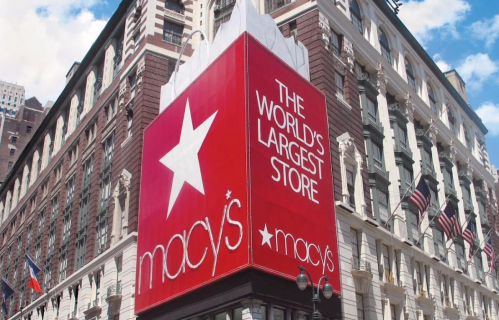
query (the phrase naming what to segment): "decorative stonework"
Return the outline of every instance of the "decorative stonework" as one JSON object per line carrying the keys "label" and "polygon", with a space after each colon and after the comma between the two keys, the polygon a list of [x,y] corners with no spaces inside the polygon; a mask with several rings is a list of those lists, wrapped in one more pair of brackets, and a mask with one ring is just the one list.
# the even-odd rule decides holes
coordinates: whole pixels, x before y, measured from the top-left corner
{"label": "decorative stonework", "polygon": [[437,141],[438,129],[437,129],[435,124],[435,120],[432,119],[431,122],[430,126],[428,130],[428,135],[434,147],[435,146],[436,146]]}
{"label": "decorative stonework", "polygon": [[456,162],[457,149],[453,140],[451,140],[451,142],[449,146],[449,153],[450,157],[453,162]]}
{"label": "decorative stonework", "polygon": [[129,191],[130,185],[130,178],[126,175],[122,173],[119,177],[119,194]]}
{"label": "decorative stonework", "polygon": [[340,154],[340,164],[342,187],[342,201],[348,205],[350,202],[350,194],[348,190],[347,177],[347,166],[352,166],[355,175],[354,179],[355,201],[355,205],[359,213],[363,216],[365,215],[365,209],[366,205],[363,194],[362,171],[363,159],[354,142],[354,140],[347,132],[337,137]]}
{"label": "decorative stonework", "polygon": [[404,101],[406,116],[407,114],[408,120],[412,122],[414,118],[413,119],[414,114],[415,106],[412,96],[408,93],[405,94],[406,100]]}
{"label": "decorative stonework", "polygon": [[120,84],[119,88],[119,92],[118,99],[119,97],[119,102],[120,112],[125,103],[126,86],[126,79],[124,79]]}
{"label": "decorative stonework", "polygon": [[376,77],[377,83],[376,83],[378,91],[385,93],[386,91],[386,86],[388,82],[388,80],[386,76],[386,73],[382,64],[378,62],[377,64],[376,71],[377,69]]}
{"label": "decorative stonework", "polygon": [[355,61],[355,55],[353,47],[353,44],[345,37],[343,37],[343,51],[345,54],[346,61],[349,67],[350,72],[353,72]]}
{"label": "decorative stonework", "polygon": [[330,44],[331,30],[330,28],[328,19],[320,12],[319,13],[319,26],[321,30],[322,37],[325,47],[326,50],[329,50]]}
{"label": "decorative stonework", "polygon": [[140,92],[141,90],[143,79],[143,74],[145,70],[145,56],[143,56],[141,60],[138,63],[138,65],[136,73],[136,80],[137,92]]}

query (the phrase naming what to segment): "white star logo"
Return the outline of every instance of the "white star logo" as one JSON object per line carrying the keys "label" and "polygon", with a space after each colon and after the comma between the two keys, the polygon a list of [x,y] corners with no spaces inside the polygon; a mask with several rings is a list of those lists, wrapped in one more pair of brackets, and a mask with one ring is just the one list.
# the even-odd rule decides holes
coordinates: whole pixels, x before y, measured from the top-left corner
{"label": "white star logo", "polygon": [[226,194],[226,198],[228,201],[231,197],[231,192],[229,189]]}
{"label": "white star logo", "polygon": [[194,130],[193,128],[189,102],[187,99],[186,106],[179,143],[164,156],[159,161],[168,168],[173,171],[174,175],[167,214],[167,220],[185,181],[204,195],[204,187],[199,162],[198,153],[202,145],[218,111],[214,113],[206,120]]}
{"label": "white star logo", "polygon": [[265,223],[264,230],[259,230],[262,236],[262,244],[260,245],[268,244],[269,247],[272,248],[270,241],[270,239],[274,236],[268,232],[266,224]]}

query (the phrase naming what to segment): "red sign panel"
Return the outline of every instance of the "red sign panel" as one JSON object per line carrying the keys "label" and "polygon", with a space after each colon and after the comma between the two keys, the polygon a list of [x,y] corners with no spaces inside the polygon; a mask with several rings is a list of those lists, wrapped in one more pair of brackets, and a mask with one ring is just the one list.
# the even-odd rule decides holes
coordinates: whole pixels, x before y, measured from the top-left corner
{"label": "red sign panel", "polygon": [[323,274],[329,275],[333,286],[339,294],[339,275],[327,120],[324,96],[305,80],[247,34],[243,34],[145,130],[140,202],[136,295],[136,314],[245,268],[252,267],[292,279],[298,274],[298,265],[304,265],[316,280]]}

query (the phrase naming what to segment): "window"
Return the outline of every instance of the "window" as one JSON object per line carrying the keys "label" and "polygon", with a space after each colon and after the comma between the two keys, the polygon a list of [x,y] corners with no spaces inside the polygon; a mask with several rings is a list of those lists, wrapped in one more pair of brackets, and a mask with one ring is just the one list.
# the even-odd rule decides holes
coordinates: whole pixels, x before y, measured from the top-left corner
{"label": "window", "polygon": [[106,118],[106,123],[108,123],[114,118],[115,114],[115,110],[116,100],[113,100],[105,110]]}
{"label": "window", "polygon": [[367,99],[367,103],[368,115],[370,121],[376,124],[378,121],[378,108],[376,103],[370,99]]}
{"label": "window", "polygon": [[411,189],[412,185],[412,169],[406,168],[408,167],[403,166],[404,177],[405,189],[406,190],[407,190]]}
{"label": "window", "polygon": [[[236,1],[234,0],[217,0],[215,6],[213,7],[214,17],[215,17],[214,21],[213,38],[215,38],[217,32],[221,24],[225,23],[225,22],[229,21],[232,10],[234,5]],[[266,7],[268,6],[266,3]]]}
{"label": "window", "polygon": [[[415,243],[419,241],[419,215],[420,214],[409,211],[410,218],[411,224],[412,235],[413,243]],[[418,246],[420,246],[420,243],[418,243]]]}
{"label": "window", "polygon": [[126,137],[129,138],[132,136],[132,132],[133,116],[131,112],[129,112],[127,116],[127,124]]}
{"label": "window", "polygon": [[349,205],[353,208],[355,209],[355,176],[354,171],[352,167],[347,165],[346,174],[347,182],[347,186],[349,197]]}
{"label": "window", "polygon": [[381,246],[383,258],[383,268],[385,277],[385,281],[390,283],[394,283],[393,280],[393,275],[391,271],[391,263],[389,253],[389,249],[387,245],[382,244]]}
{"label": "window", "polygon": [[9,161],[8,164],[8,169],[11,169],[13,166],[13,162]]}
{"label": "window", "polygon": [[[420,265],[418,261],[415,261],[414,264],[414,271],[415,283],[417,287],[413,288],[415,289],[415,293],[419,293],[420,294],[423,289],[422,286],[422,280],[421,269]],[[416,291],[417,290],[419,291]]]}
{"label": "window", "polygon": [[78,155],[78,145],[77,145],[70,150],[68,155],[70,160],[70,165],[72,165],[76,162]]}
{"label": "window", "polygon": [[16,136],[12,136],[11,138],[11,142],[14,144],[18,143],[17,142],[17,137]]}
{"label": "window", "polygon": [[267,0],[265,1],[266,9],[265,13],[271,13],[292,2],[291,0]]}
{"label": "window", "polygon": [[335,82],[337,90],[337,91],[336,95],[338,99],[344,100],[345,98],[344,80],[342,75],[335,73]]}
{"label": "window", "polygon": [[182,42],[183,30],[183,25],[180,25],[166,20],[164,21],[163,32],[163,40],[170,43],[181,46]]}
{"label": "window", "polygon": [[382,223],[386,223],[389,217],[388,202],[388,198],[387,193],[386,193],[382,191],[378,190],[378,198],[379,216]]}
{"label": "window", "polygon": [[95,140],[96,126],[97,126],[96,123],[93,123],[86,132],[87,146],[88,146]]}
{"label": "window", "polygon": [[168,10],[176,12],[182,14],[184,13],[184,9],[181,3],[171,0],[166,0],[165,4],[165,8]]}
{"label": "window", "polygon": [[378,144],[374,142],[372,144],[373,150],[373,154],[374,166],[379,169],[382,170],[383,170],[383,154],[382,147]]}
{"label": "window", "polygon": [[296,20],[294,20],[289,23],[289,30],[290,34],[294,39],[296,44],[297,40],[298,42],[297,35],[298,37],[297,30],[297,25]]}
{"label": "window", "polygon": [[26,133],[31,133],[32,129],[32,127],[31,126],[27,126],[26,129]]}
{"label": "window", "polygon": [[450,128],[452,132],[456,135],[458,135],[458,131],[456,125],[457,123],[456,118],[454,115],[454,114],[450,108],[448,108],[448,119]]}
{"label": "window", "polygon": [[14,156],[15,154],[15,149],[10,149],[10,156]]}
{"label": "window", "polygon": [[353,263],[355,264],[360,258],[360,253],[358,239],[358,231],[352,228],[350,230],[351,243],[352,251],[352,255]]}
{"label": "window", "polygon": [[357,319],[362,320],[364,320],[365,319],[364,314],[364,310],[363,295],[361,294],[356,293],[356,303],[357,315]]}
{"label": "window", "polygon": [[439,116],[439,112],[436,101],[435,95],[433,90],[431,86],[428,83],[428,97],[430,104],[430,106],[434,113]]}
{"label": "window", "polygon": [[392,65],[392,60],[391,56],[389,43],[387,38],[383,30],[381,29],[379,29],[379,41],[381,49],[381,53],[385,60],[391,65]]}
{"label": "window", "polygon": [[399,143],[401,147],[405,150],[408,150],[407,141],[407,133],[406,129],[400,126],[397,126],[399,135],[398,137],[399,139]]}
{"label": "window", "polygon": [[139,43],[140,43],[139,41],[140,33],[138,32],[133,35],[134,47],[134,53],[135,51],[136,53],[139,48]]}
{"label": "window", "polygon": [[391,312],[390,320],[397,320],[397,319],[395,311],[396,310],[395,305],[391,304],[390,307],[390,314]]}
{"label": "window", "polygon": [[464,134],[466,146],[470,152],[473,152],[473,148],[472,139],[468,129],[465,126],[464,129]]}
{"label": "window", "polygon": [[418,92],[417,89],[414,72],[411,64],[407,58],[405,58],[405,64],[407,79],[407,81],[409,85],[416,93]]}
{"label": "window", "polygon": [[350,0],[350,9],[351,21],[360,33],[363,34],[363,26],[362,21],[360,8],[356,0]]}
{"label": "window", "polygon": [[330,41],[331,47],[334,53],[335,54],[339,56],[340,56],[341,52],[341,37],[336,33],[332,30],[331,29],[331,34]]}
{"label": "window", "polygon": [[136,92],[136,75],[134,72],[130,77],[129,75],[130,91],[130,96],[129,100],[132,101],[130,100],[134,99]]}

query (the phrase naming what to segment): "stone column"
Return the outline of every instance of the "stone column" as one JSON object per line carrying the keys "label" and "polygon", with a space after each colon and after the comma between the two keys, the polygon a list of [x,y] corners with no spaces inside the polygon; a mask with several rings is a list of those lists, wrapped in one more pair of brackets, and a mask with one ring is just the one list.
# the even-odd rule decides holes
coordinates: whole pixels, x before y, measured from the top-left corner
{"label": "stone column", "polygon": [[241,302],[243,307],[242,312],[242,319],[245,320],[260,320],[262,319],[261,308],[262,301],[254,299],[249,299]]}

